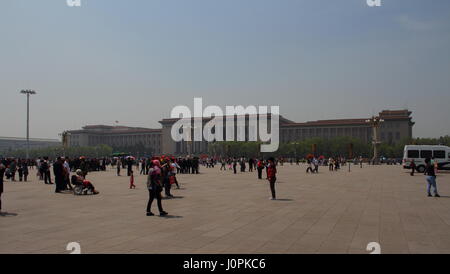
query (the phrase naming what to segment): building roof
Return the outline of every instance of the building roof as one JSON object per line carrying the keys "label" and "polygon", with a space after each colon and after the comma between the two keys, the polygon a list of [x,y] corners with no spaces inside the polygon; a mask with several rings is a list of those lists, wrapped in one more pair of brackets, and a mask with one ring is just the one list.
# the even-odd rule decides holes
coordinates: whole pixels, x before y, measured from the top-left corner
{"label": "building roof", "polygon": [[365,125],[369,126],[366,122],[367,119],[336,119],[334,120],[324,120],[310,121],[302,123],[294,123],[284,124],[283,127],[299,127],[318,126],[323,126],[344,125]]}
{"label": "building roof", "polygon": [[[164,124],[171,124],[176,122],[184,118],[167,118],[160,121],[159,122],[159,123]],[[294,122],[285,118],[281,115],[279,115],[279,119],[281,124],[288,123],[294,123]],[[218,116],[217,118],[223,117],[221,118],[235,117],[235,118],[239,117],[243,117],[244,115],[236,115],[234,116]],[[214,118],[215,117],[201,117],[202,118],[204,122],[206,122]],[[262,116],[258,114],[256,115],[245,115],[247,117],[252,117],[256,116],[257,117]],[[191,119],[200,119],[200,117],[192,117]],[[270,118],[271,114],[267,114],[268,118]],[[188,119],[190,118],[185,118]]]}
{"label": "building roof", "polygon": [[[160,133],[163,129],[154,129],[138,127],[117,126],[99,125],[88,125],[79,130],[68,131],[73,134],[78,133],[107,134],[123,134],[156,133]],[[331,126],[364,125],[371,126],[365,121],[370,118],[343,119],[335,119],[325,120],[309,121],[301,123],[297,123],[287,119],[280,115],[280,127],[301,127],[324,126]],[[385,120],[407,120],[411,121],[411,116],[412,112],[406,109],[402,110],[384,110],[379,113],[379,117]],[[174,123],[183,118],[167,118],[159,121],[160,124],[165,125]],[[213,118],[208,117],[202,117],[204,123],[212,119]],[[228,116],[221,116],[225,118]],[[242,117],[241,115],[236,117]],[[412,121],[411,124],[415,124]]]}
{"label": "building roof", "polygon": [[128,134],[149,133],[156,133],[161,132],[162,129],[154,129],[139,127],[116,126],[100,125],[86,125],[88,126],[84,126],[81,130],[77,130],[67,131],[71,134],[87,133],[96,134]]}
{"label": "building roof", "polygon": [[[359,118],[355,119],[342,119],[324,120],[310,121],[302,123],[291,123],[281,125],[284,127],[298,127],[319,126],[335,126],[340,125],[344,126],[349,125],[364,125],[371,126],[365,121],[370,118]],[[379,117],[385,120],[411,120],[411,116],[412,112],[407,110],[384,110],[379,113]]]}

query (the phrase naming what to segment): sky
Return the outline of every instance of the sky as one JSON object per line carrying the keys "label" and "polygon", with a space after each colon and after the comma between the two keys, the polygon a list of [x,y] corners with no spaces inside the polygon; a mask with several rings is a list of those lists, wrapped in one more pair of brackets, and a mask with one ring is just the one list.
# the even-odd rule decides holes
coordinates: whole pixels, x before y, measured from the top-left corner
{"label": "sky", "polygon": [[30,100],[30,135],[37,138],[58,138],[58,132],[93,124],[120,125],[160,128],[159,120],[169,118],[171,109],[180,104],[193,108],[194,97],[202,97],[204,105],[270,105],[278,105],[282,116],[297,122],[324,119],[368,117],[385,109],[410,109],[415,123],[413,137],[437,137],[450,134],[450,0],[382,0],[382,7],[370,7],[363,0],[81,0],[81,7],[69,7],[64,0],[0,0],[0,136],[24,137],[26,133],[26,98],[18,92],[22,89],[34,89],[37,93]]}

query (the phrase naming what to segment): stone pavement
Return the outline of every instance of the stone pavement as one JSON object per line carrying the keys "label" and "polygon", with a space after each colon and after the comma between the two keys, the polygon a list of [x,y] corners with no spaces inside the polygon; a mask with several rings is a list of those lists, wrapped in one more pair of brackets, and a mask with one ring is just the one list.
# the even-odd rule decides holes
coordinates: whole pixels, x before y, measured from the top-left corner
{"label": "stone pavement", "polygon": [[[306,166],[286,165],[279,168],[277,191],[279,200],[269,201],[270,192],[267,180],[256,180],[256,172],[234,174],[230,171],[219,171],[219,166],[213,169],[201,168],[202,175],[177,175],[182,188],[173,192],[177,199],[163,200],[164,209],[171,214],[168,218],[144,216],[148,196],[144,176],[135,176],[137,189],[129,190],[129,177],[116,177],[114,171],[92,173],[87,176],[101,193],[97,196],[75,196],[71,194],[54,194],[54,186],[45,185],[32,176],[32,182],[5,182],[5,192],[2,197],[4,210],[10,212],[8,216],[0,217],[0,253],[69,253],[65,246],[70,242],[80,242],[82,253],[244,253],[369,253],[366,249],[368,242],[380,242],[382,253],[450,253],[450,173],[439,174],[437,181],[442,198],[427,198],[425,176],[418,174],[413,178],[399,166],[353,166],[350,174],[346,167],[337,172],[330,172],[323,166],[318,175],[305,174]],[[155,201],[152,212],[157,213]]]}

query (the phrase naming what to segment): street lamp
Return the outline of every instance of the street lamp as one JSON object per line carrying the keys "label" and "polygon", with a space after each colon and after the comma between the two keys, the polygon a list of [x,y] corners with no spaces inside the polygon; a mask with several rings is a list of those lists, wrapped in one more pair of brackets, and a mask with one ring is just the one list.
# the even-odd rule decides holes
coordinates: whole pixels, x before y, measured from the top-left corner
{"label": "street lamp", "polygon": [[69,138],[71,135],[71,133],[67,131],[65,131],[59,134],[60,137],[61,135],[63,147],[63,156],[66,157],[66,153],[69,142]]}
{"label": "street lamp", "polygon": [[20,93],[22,94],[26,94],[27,96],[27,122],[26,135],[27,143],[26,154],[26,158],[29,159],[29,101],[30,95],[33,95],[37,93],[33,90],[21,90]]}
{"label": "street lamp", "polygon": [[[193,139],[192,141],[192,131],[194,131],[197,129],[199,129],[200,128],[196,126],[192,126],[192,124],[189,124],[183,127],[183,133],[187,139],[187,141],[186,139],[188,152],[189,158],[194,152],[194,147],[195,143]],[[186,130],[186,135],[184,132],[184,130]]]}
{"label": "street lamp", "polygon": [[373,132],[372,140],[374,150],[373,155],[374,153],[373,160],[373,164],[378,164],[379,161],[378,156],[378,147],[381,143],[378,138],[378,131],[381,124],[381,123],[385,121],[379,117],[372,116],[374,117],[371,118],[366,120],[365,122],[369,124],[372,128]]}

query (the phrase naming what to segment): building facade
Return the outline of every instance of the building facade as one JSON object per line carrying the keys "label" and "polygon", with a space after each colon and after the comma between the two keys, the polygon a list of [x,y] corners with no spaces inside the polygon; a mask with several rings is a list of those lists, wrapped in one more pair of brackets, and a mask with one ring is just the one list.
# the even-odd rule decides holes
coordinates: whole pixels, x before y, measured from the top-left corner
{"label": "building facade", "polygon": [[116,126],[96,125],[88,125],[79,130],[74,130],[68,131],[67,142],[67,146],[72,147],[95,146],[104,144],[116,148],[143,147],[148,153],[161,154],[161,129],[152,129],[137,127]]}
{"label": "building facade", "polygon": [[[208,142],[204,140],[188,142],[184,141],[176,142],[171,138],[171,132],[172,126],[180,119],[164,119],[158,122],[162,125],[161,129],[136,128],[119,126],[86,126],[82,130],[70,131],[69,140],[68,142],[70,146],[92,146],[101,144],[105,144],[115,147],[119,147],[132,146],[140,144],[152,149],[152,153],[159,154],[165,154],[180,155],[206,153],[208,152]],[[367,118],[326,120],[312,121],[301,123],[297,123],[280,116],[280,143],[287,143],[316,137],[320,138],[329,139],[337,137],[350,137],[359,139],[366,143],[371,143],[373,139],[373,131]],[[384,110],[377,115],[384,121],[380,126],[378,140],[384,143],[395,144],[406,138],[412,138],[412,129],[415,123],[412,121],[411,112],[407,110]],[[248,137],[251,130],[247,116],[247,121],[245,129],[245,136]],[[225,120],[231,117],[224,117],[223,134],[226,135],[227,130]],[[234,132],[237,133],[237,128],[236,117],[234,117]],[[210,119],[204,118],[202,124],[205,125]],[[270,117],[267,117],[269,130],[270,132]]]}
{"label": "building facade", "polygon": [[[373,141],[373,131],[370,125],[367,121],[370,118],[361,118],[357,119],[347,119],[325,120],[314,121],[303,123],[287,123],[281,126],[281,142],[292,142],[298,140],[302,140],[315,137],[318,137],[327,139],[337,137],[348,137],[357,138],[364,142],[369,143]],[[384,143],[393,144],[397,143],[406,138],[412,138],[412,127],[416,123],[412,122],[411,112],[407,110],[384,110],[377,115],[383,120],[379,132],[378,140]]]}

